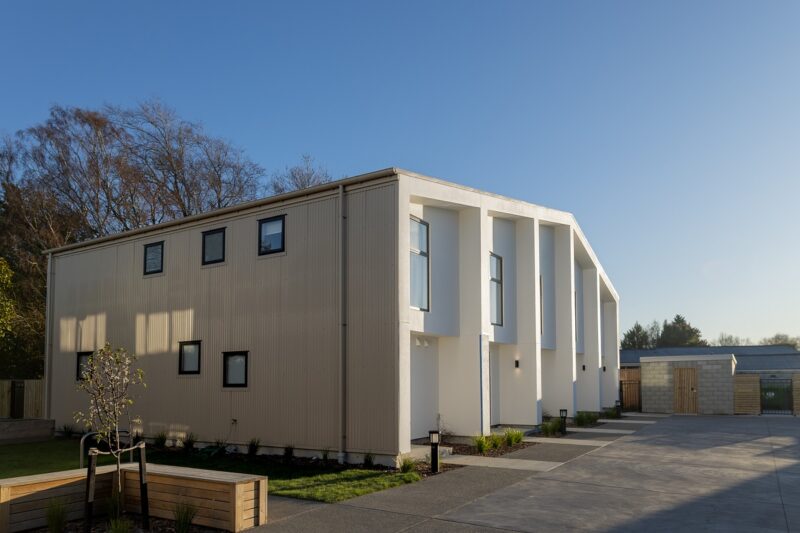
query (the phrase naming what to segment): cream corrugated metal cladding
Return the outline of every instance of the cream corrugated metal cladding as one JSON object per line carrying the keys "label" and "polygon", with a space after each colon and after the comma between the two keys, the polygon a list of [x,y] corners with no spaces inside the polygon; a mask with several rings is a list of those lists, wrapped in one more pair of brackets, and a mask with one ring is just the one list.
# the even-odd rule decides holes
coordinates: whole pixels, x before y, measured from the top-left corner
{"label": "cream corrugated metal cladding", "polygon": [[[162,430],[177,436],[190,430],[202,441],[225,439],[232,443],[246,443],[255,436],[266,446],[337,450],[340,443],[339,198],[335,188],[270,203],[260,202],[211,217],[201,217],[54,253],[50,284],[51,369],[50,414],[58,426],[72,421],[74,411],[85,407],[85,397],[76,390],[76,352],[96,350],[106,341],[136,353],[146,374],[147,390],[136,401],[133,412],[142,416],[144,433],[151,436]],[[386,177],[361,184],[352,182],[346,189],[347,339],[347,451],[395,455],[399,452],[397,408],[398,382],[398,213],[397,177],[385,172]],[[258,219],[285,214],[286,253],[257,256]],[[222,351],[249,351],[248,387],[239,389],[223,388]],[[226,227],[226,259],[224,263],[201,266],[202,231]],[[179,341],[202,340],[200,375],[178,375]],[[163,274],[143,276],[143,245],[164,240]]]}

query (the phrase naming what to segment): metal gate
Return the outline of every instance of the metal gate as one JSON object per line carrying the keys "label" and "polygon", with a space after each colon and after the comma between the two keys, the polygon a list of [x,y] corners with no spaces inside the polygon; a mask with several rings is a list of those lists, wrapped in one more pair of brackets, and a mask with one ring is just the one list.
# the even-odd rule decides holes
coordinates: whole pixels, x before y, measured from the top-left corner
{"label": "metal gate", "polygon": [[619,370],[620,382],[620,395],[622,408],[626,411],[641,411],[640,368],[624,368]]}
{"label": "metal gate", "polygon": [[791,415],[793,403],[792,394],[792,379],[761,378],[761,410],[763,414],[784,414]]}

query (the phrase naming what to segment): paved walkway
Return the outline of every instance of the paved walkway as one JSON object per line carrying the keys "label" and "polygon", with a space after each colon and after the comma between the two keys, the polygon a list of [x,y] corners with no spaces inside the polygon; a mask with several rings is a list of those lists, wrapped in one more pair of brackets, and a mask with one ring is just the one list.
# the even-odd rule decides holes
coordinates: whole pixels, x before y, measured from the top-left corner
{"label": "paved walkway", "polygon": [[[618,531],[800,531],[800,421],[794,418],[722,417],[672,417],[659,420],[604,446],[593,447],[567,443],[544,443],[509,454],[505,458],[521,460],[540,446],[548,447],[539,451],[553,459],[567,459],[563,465],[546,472],[468,466],[416,483],[327,506],[269,497],[270,524],[261,531],[554,531],[577,530]],[[581,456],[577,447],[591,450]]]}

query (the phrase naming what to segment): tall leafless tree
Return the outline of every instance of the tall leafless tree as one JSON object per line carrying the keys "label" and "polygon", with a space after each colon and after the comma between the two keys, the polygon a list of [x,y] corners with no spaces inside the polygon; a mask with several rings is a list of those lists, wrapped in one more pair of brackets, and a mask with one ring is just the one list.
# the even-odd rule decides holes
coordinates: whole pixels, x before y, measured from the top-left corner
{"label": "tall leafless tree", "polygon": [[308,154],[303,154],[301,163],[291,167],[287,167],[284,171],[273,174],[269,183],[269,187],[272,193],[276,195],[296,190],[304,189],[332,181],[330,174],[324,167],[316,165],[313,157]]}

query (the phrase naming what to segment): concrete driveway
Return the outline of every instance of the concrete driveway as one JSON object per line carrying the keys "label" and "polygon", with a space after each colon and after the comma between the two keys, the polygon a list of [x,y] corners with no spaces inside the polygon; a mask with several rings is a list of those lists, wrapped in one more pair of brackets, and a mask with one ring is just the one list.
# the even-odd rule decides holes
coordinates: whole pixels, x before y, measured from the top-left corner
{"label": "concrete driveway", "polygon": [[331,505],[301,503],[270,497],[270,525],[260,528],[265,531],[539,531],[584,530],[611,531],[800,531],[800,421],[792,417],[669,417],[650,425],[630,425],[637,432],[621,437],[607,445],[595,447],[549,472],[536,473],[498,468],[468,467],[443,474],[425,481]]}

